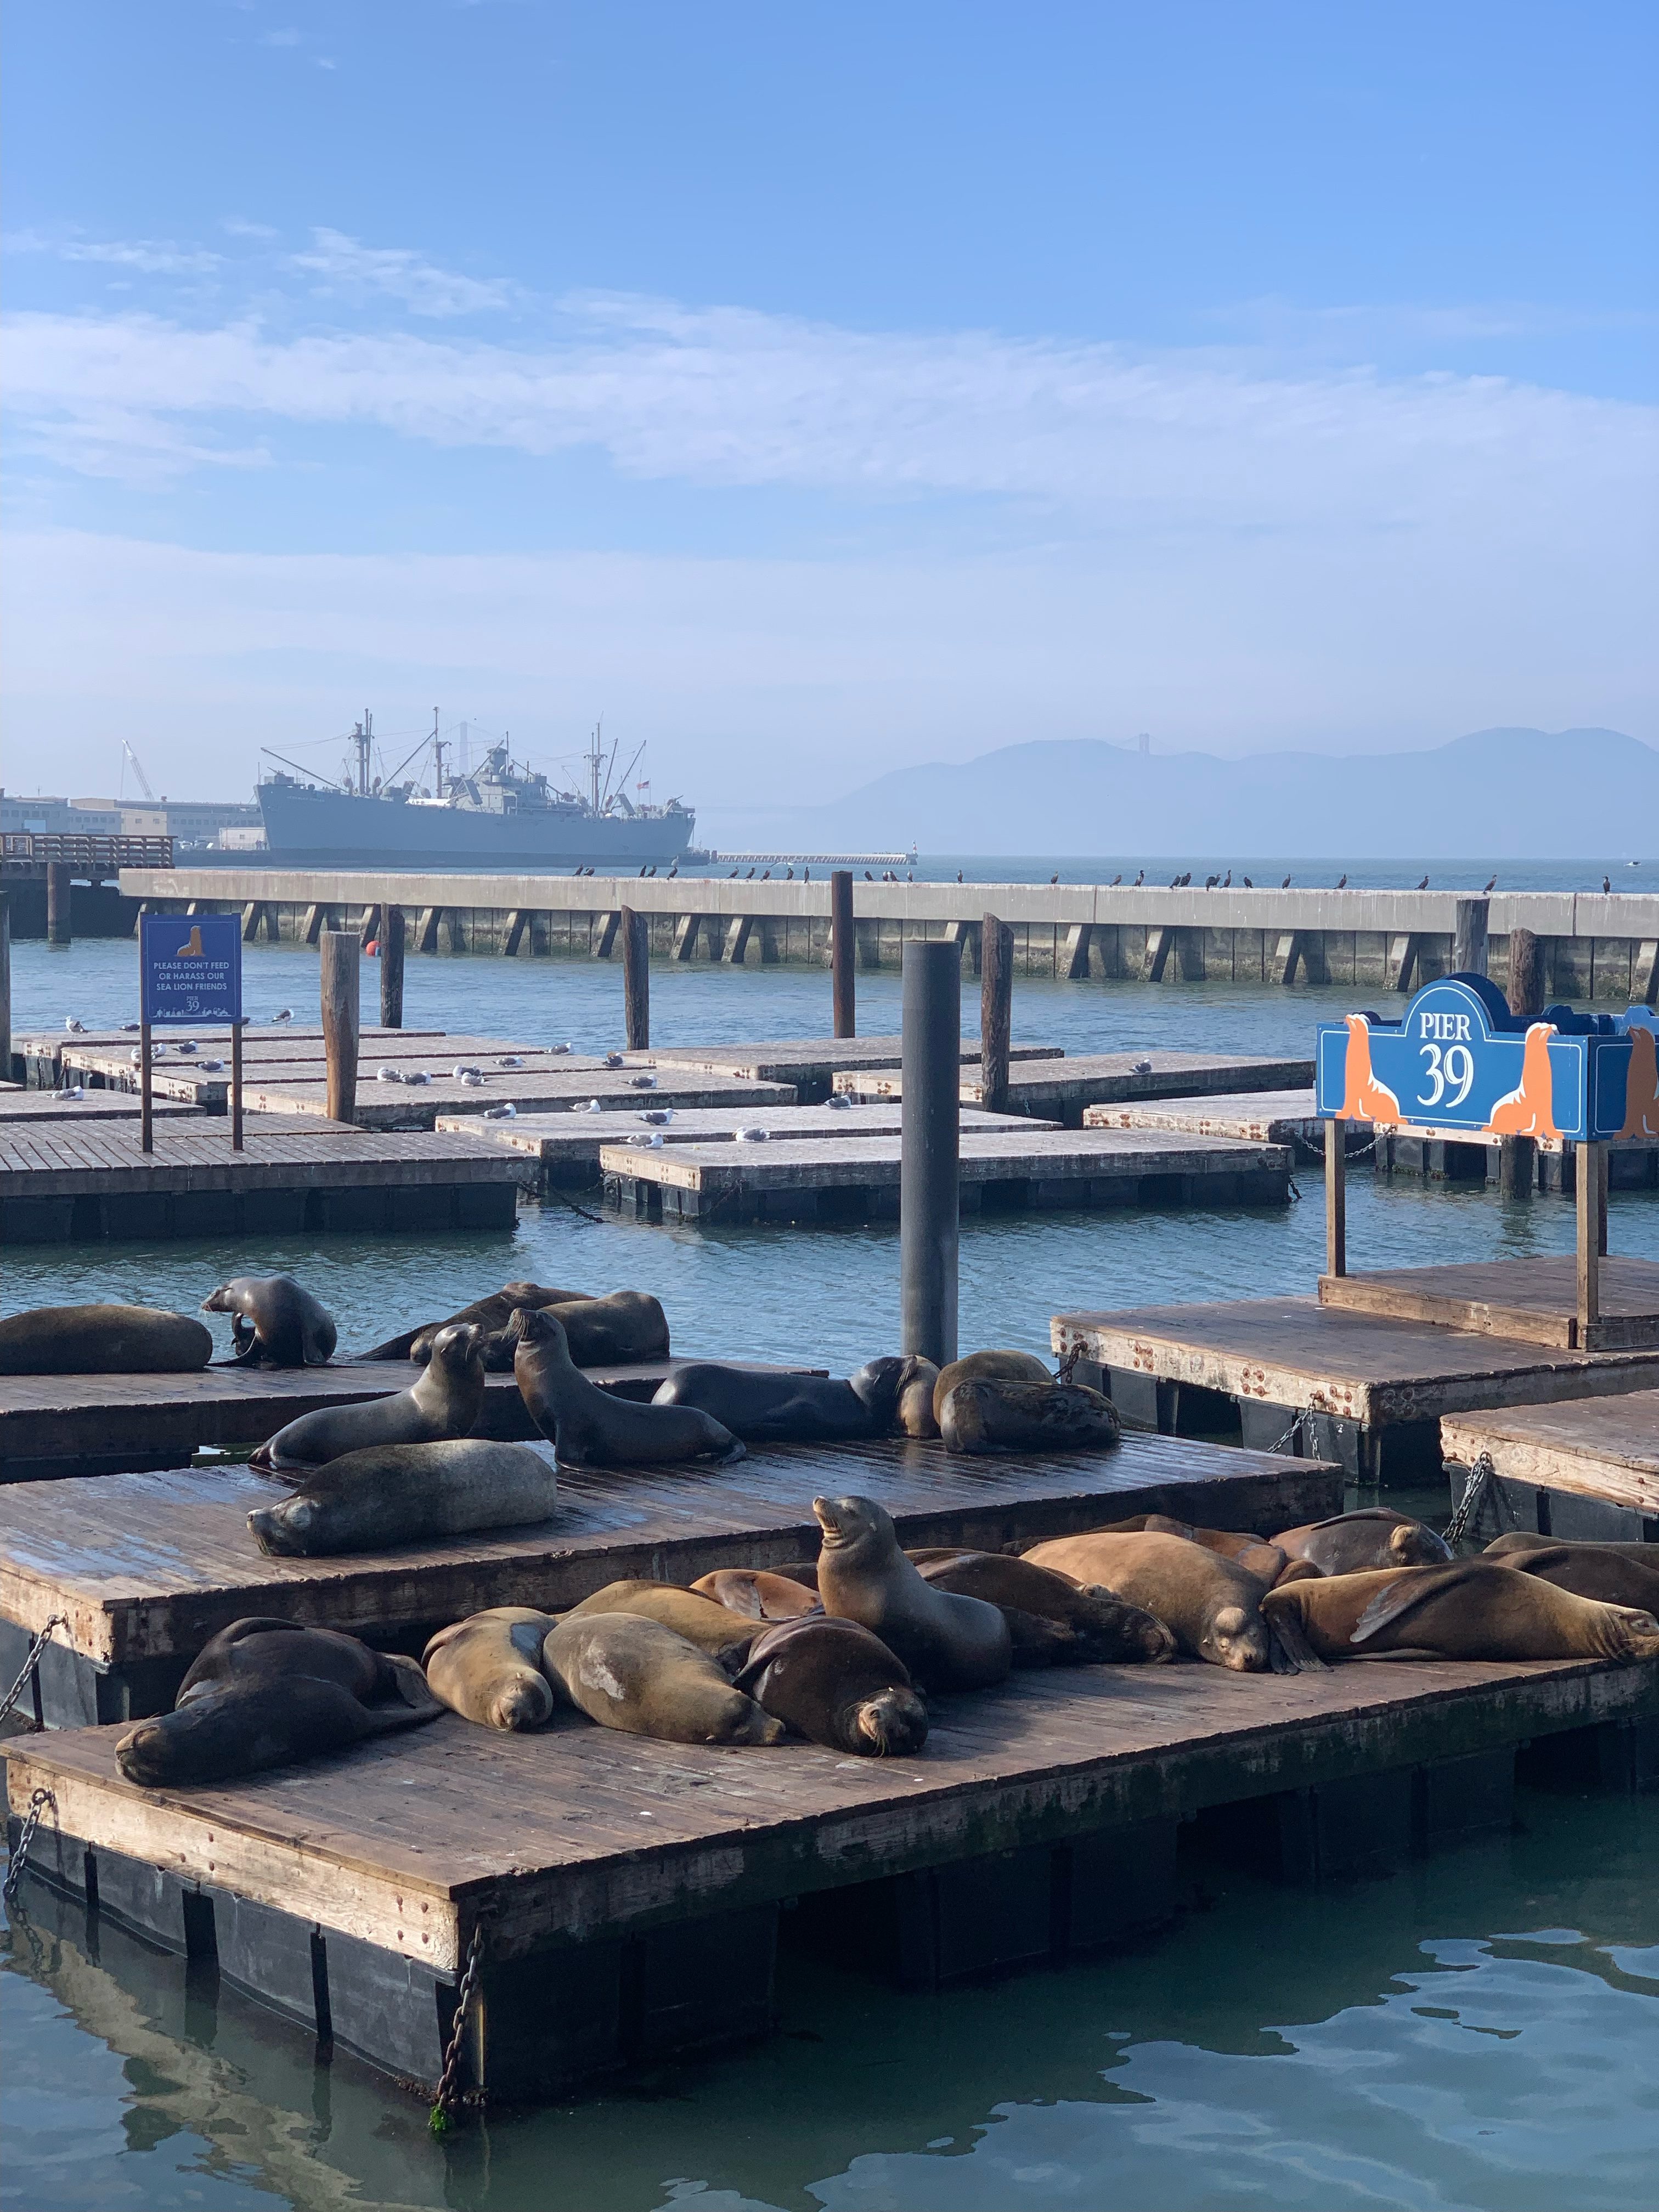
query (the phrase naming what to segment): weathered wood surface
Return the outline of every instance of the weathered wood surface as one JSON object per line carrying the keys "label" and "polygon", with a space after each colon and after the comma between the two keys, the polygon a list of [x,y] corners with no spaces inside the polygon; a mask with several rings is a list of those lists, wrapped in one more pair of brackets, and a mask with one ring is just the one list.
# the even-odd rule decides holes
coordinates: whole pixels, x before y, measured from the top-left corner
{"label": "weathered wood surface", "polygon": [[[803,1103],[816,1103],[842,1085],[834,1079],[853,1072],[891,1069],[896,1078],[902,1063],[902,1041],[896,1035],[837,1039],[784,1040],[715,1045],[657,1046],[649,1056],[651,1062],[695,1067],[751,1080],[787,1083],[795,1086]],[[1013,1061],[1057,1060],[1064,1056],[1060,1047],[1016,1045],[1010,1048]],[[961,1048],[963,1063],[977,1060],[977,1041],[965,1038]]]}
{"label": "weathered wood surface", "polygon": [[652,1742],[565,1717],[539,1734],[505,1736],[450,1717],[315,1765],[213,1789],[141,1791],[114,1768],[115,1727],[14,1738],[4,1746],[12,1803],[40,1786],[52,1790],[57,1808],[34,1852],[50,1868],[58,1833],[263,1904],[453,1977],[481,1921],[492,1960],[601,1940],[994,1851],[1036,1846],[1150,1820],[1176,1820],[1207,1806],[1513,1747],[1516,1741],[1650,1711],[1659,1668],[1582,1662],[1486,1664],[1394,1660],[1288,1677],[1240,1675],[1197,1663],[1026,1673],[977,1698],[939,1699],[926,1752],[911,1759],[851,1759],[801,1742],[750,1752]]}
{"label": "weathered wood surface", "polygon": [[1345,1310],[1304,1298],[1273,1298],[1056,1315],[1050,1324],[1054,1349],[1140,1375],[1190,1383],[1240,1399],[1319,1412],[1369,1426],[1431,1419],[1477,1408],[1591,1397],[1640,1389],[1659,1379],[1659,1352],[1598,1354],[1522,1342]]}
{"label": "weathered wood surface", "polygon": [[1659,1348],[1659,1263],[1623,1256],[1601,1256],[1599,1262],[1599,1319],[1582,1330],[1576,1312],[1576,1267],[1573,1256],[1533,1255],[1474,1263],[1320,1277],[1320,1302],[1328,1307],[1425,1322],[1462,1331],[1537,1344],[1601,1352]]}
{"label": "weathered wood surface", "polygon": [[[512,1104],[517,1113],[579,1109],[597,1097],[604,1111],[665,1104],[674,1109],[793,1105],[796,1099],[792,1085],[739,1079],[665,1066],[653,1090],[635,1089],[631,1078],[653,1070],[649,1062],[621,1070],[573,1070],[562,1060],[557,1073],[486,1068],[482,1085],[464,1085],[444,1067],[441,1077],[417,1088],[367,1080],[359,1086],[356,1117],[363,1127],[377,1129],[433,1130],[437,1115],[482,1115],[495,1105]],[[284,1079],[248,1085],[247,1103],[262,1111],[309,1116],[325,1111],[325,1085],[317,1078]]]}
{"label": "weathered wood surface", "polygon": [[[1031,1064],[1015,1047],[1008,1079],[1006,1111],[1047,1117],[1076,1128],[1089,1106],[1134,1100],[1255,1091],[1300,1091],[1311,1085],[1314,1070],[1311,1060],[1170,1052],[1162,1050],[1068,1056],[1063,1061]],[[836,1074],[834,1088],[874,1102],[902,1097],[902,1077],[896,1068]],[[982,1103],[982,1082],[976,1066],[965,1069],[961,1094],[965,1103]],[[1139,1061],[1151,1061],[1150,1073],[1136,1073]]]}
{"label": "weathered wood surface", "polygon": [[768,1566],[817,1553],[818,1536],[809,1501],[824,1492],[878,1498],[909,1544],[966,1542],[985,1549],[1080,1530],[1136,1510],[1166,1510],[1263,1531],[1339,1509],[1340,1471],[1324,1464],[1172,1439],[1132,1436],[1111,1454],[963,1459],[933,1443],[894,1440],[830,1446],[757,1447],[733,1468],[560,1470],[560,1510],[549,1522],[379,1553],[311,1559],[266,1558],[246,1529],[246,1512],[291,1492],[241,1464],[14,1486],[0,1492],[0,1618],[34,1632],[55,1612],[69,1616],[53,1640],[104,1668],[192,1652],[236,1617],[260,1613],[388,1633],[446,1623],[487,1606],[520,1602],[560,1608],[624,1576],[645,1576],[686,1583],[721,1565]]}
{"label": "weathered wood surface", "polygon": [[[39,1125],[131,1121],[136,1127],[142,1109],[137,1093],[88,1088],[80,1100],[59,1100],[52,1091],[9,1086],[0,1091],[0,1130],[15,1124]],[[189,1102],[157,1099],[151,1109],[155,1119],[201,1119],[200,1109]]]}
{"label": "weathered wood surface", "polygon": [[77,1128],[53,1123],[46,1127],[0,1127],[0,1200],[115,1192],[289,1188],[368,1188],[408,1182],[500,1182],[504,1177],[498,1148],[463,1134],[409,1133],[374,1135],[349,1125],[336,1123],[331,1133],[291,1129],[271,1115],[249,1133],[244,1152],[233,1152],[226,1125],[204,1116],[168,1122],[157,1137],[152,1155],[141,1154],[134,1132],[125,1124],[99,1121]]}
{"label": "weathered wood surface", "polygon": [[1322,1136],[1312,1089],[1303,1091],[1251,1091],[1141,1103],[1111,1103],[1090,1105],[1083,1112],[1084,1128],[1167,1130],[1259,1142],[1322,1146]]}
{"label": "weathered wood surface", "polygon": [[1485,1452],[1498,1476],[1601,1499],[1651,1516],[1659,1516],[1659,1389],[1604,1399],[1449,1417],[1441,1422],[1442,1443],[1448,1460],[1467,1469]]}

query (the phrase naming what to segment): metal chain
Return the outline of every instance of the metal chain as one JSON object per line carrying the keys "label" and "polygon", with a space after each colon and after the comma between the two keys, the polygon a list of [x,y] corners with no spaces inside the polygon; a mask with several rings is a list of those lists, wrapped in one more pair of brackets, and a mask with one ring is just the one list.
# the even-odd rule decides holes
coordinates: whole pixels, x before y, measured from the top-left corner
{"label": "metal chain", "polygon": [[481,1925],[474,1929],[458,1990],[456,2005],[437,2091],[428,2118],[431,2134],[441,2137],[453,2124],[452,2116],[459,2102],[456,2084],[465,2024],[481,1962],[483,1932]]}
{"label": "metal chain", "polygon": [[41,1655],[50,1640],[52,1629],[58,1626],[68,1626],[67,1616],[52,1614],[32,1642],[21,1668],[0,1706],[0,1723],[10,1715],[26,1685],[37,1668]]}
{"label": "metal chain", "polygon": [[49,1806],[56,1812],[56,1796],[49,1788],[39,1787],[32,1794],[28,1809],[22,1821],[16,1849],[12,1852],[1,1893],[7,1907],[11,1906],[43,1811]]}
{"label": "metal chain", "polygon": [[1083,1355],[1083,1346],[1079,1343],[1073,1346],[1060,1360],[1057,1368],[1055,1379],[1057,1383],[1064,1385],[1070,1382],[1076,1365]]}
{"label": "metal chain", "polygon": [[1480,1503],[1488,1482],[1496,1477],[1496,1469],[1489,1454],[1482,1450],[1471,1466],[1463,1491],[1443,1534],[1443,1540],[1453,1550],[1462,1540],[1468,1525]]}
{"label": "metal chain", "polygon": [[1294,1455],[1300,1457],[1299,1446],[1301,1428],[1305,1416],[1305,1410],[1298,1410],[1292,1415],[1290,1424],[1270,1449],[1273,1454],[1285,1453],[1288,1445],[1298,1447]]}

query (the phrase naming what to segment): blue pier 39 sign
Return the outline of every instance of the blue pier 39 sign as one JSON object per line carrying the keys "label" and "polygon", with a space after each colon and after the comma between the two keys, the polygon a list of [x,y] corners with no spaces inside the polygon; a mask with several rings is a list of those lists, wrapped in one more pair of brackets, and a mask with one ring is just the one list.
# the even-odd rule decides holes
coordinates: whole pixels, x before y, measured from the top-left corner
{"label": "blue pier 39 sign", "polygon": [[1416,994],[1398,1023],[1359,1012],[1318,1027],[1316,1101],[1319,1115],[1479,1139],[1523,1134],[1542,1140],[1659,1142],[1659,1032],[1650,1009],[1634,1006],[1623,1016],[1578,1014],[1565,1006],[1549,1006],[1533,1022],[1510,1016],[1502,994],[1483,976],[1457,974],[1428,984]]}
{"label": "blue pier 39 sign", "polygon": [[181,915],[143,915],[140,926],[141,1006],[143,1020],[155,1026],[200,1026],[238,1024],[241,1018],[241,927],[239,915],[185,917]]}

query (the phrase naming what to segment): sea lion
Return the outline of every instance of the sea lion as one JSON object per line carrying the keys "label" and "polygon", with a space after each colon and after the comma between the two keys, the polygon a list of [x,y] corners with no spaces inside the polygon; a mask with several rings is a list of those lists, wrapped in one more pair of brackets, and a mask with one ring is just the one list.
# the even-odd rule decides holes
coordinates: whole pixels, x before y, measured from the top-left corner
{"label": "sea lion", "polygon": [[1000,1608],[982,1600],[933,1588],[900,1548],[891,1519],[882,1506],[867,1498],[818,1498],[811,1504],[823,1532],[818,1585],[826,1613],[857,1621],[877,1635],[905,1664],[927,1691],[969,1690],[991,1686],[1006,1677],[1012,1662],[1012,1634]]}
{"label": "sea lion", "polygon": [[293,1368],[326,1364],[337,1346],[337,1334],[334,1320],[319,1302],[289,1275],[262,1277],[243,1276],[228,1279],[202,1302],[201,1310],[231,1315],[234,1352],[228,1364]]}
{"label": "sea lion", "polygon": [[1659,1545],[1583,1542],[1534,1537],[1522,1534],[1499,1539],[1481,1556],[1589,1600],[1659,1613]]}
{"label": "sea lion", "polygon": [[1407,1651],[1453,1659],[1500,1661],[1601,1658],[1627,1662],[1659,1656],[1659,1621],[1650,1611],[1589,1600],[1498,1561],[1476,1558],[1437,1565],[1371,1571],[1297,1582],[1266,1595],[1262,1611],[1272,1620],[1291,1615],[1321,1658],[1341,1659]]}
{"label": "sea lion", "polygon": [[485,1378],[480,1354],[481,1333],[475,1325],[460,1325],[439,1332],[430,1361],[409,1389],[383,1398],[320,1408],[290,1423],[250,1455],[250,1465],[281,1474],[307,1472],[346,1455],[376,1445],[430,1443],[467,1436],[484,1404]]}
{"label": "sea lion", "polygon": [[273,1505],[253,1509],[247,1516],[249,1528],[267,1555],[305,1556],[381,1550],[487,1528],[523,1525],[548,1520],[556,1509],[556,1470],[542,1454],[522,1443],[458,1437],[434,1442],[374,1445],[350,1451],[304,1474],[293,1494]]}
{"label": "sea lion", "polygon": [[936,1388],[935,1402],[941,1435],[948,1451],[981,1455],[999,1451],[1056,1452],[1112,1449],[1121,1442],[1121,1423],[1115,1408],[1104,1395],[1082,1385],[983,1378],[957,1382],[940,1400]]}
{"label": "sea lion", "polygon": [[[1152,1513],[1139,1517],[1139,1532],[1176,1534],[1237,1561],[1261,1582],[1264,1589],[1273,1586],[1285,1572],[1289,1563],[1285,1553],[1276,1546],[1247,1533],[1219,1530]],[[1318,1571],[1310,1565],[1304,1565],[1302,1571]]]}
{"label": "sea lion", "polygon": [[1182,1652],[1236,1671],[1295,1671],[1270,1634],[1261,1610],[1263,1583],[1236,1561],[1183,1538],[1157,1532],[1091,1534],[1048,1540],[1029,1549],[1023,1557],[1103,1588],[1146,1610],[1170,1628]]}
{"label": "sea lion", "polygon": [[935,1376],[933,1410],[936,1427],[942,1425],[943,1407],[951,1389],[961,1382],[991,1379],[1051,1385],[1055,1378],[1047,1364],[1035,1355],[1014,1350],[986,1350],[966,1355],[939,1369]]}
{"label": "sea lion", "polygon": [[206,1366],[213,1352],[213,1338],[204,1325],[191,1316],[146,1307],[112,1303],[37,1308],[15,1314],[0,1322],[0,1375],[124,1374],[197,1371]]}
{"label": "sea lion", "polygon": [[503,1330],[514,1312],[523,1307],[588,1301],[590,1294],[566,1289],[544,1287],[528,1281],[515,1281],[442,1320],[422,1323],[357,1356],[363,1360],[398,1360],[415,1358],[422,1364],[429,1358],[432,1340],[440,1328],[474,1323],[487,1335]]}
{"label": "sea lion", "polygon": [[847,1379],[763,1372],[714,1363],[692,1363],[682,1367],[658,1389],[653,1404],[697,1407],[746,1443],[816,1443],[862,1439],[888,1435],[892,1428],[906,1360],[885,1356],[869,1362]]}
{"label": "sea lion", "polygon": [[554,1686],[541,1668],[541,1650],[546,1637],[556,1624],[554,1617],[526,1607],[498,1607],[477,1613],[439,1632],[427,1644],[422,1656],[428,1686],[445,1705],[479,1725],[517,1731],[540,1726],[550,1717],[556,1702]]}
{"label": "sea lion", "polygon": [[542,1433],[553,1442],[558,1461],[571,1467],[669,1463],[712,1456],[725,1463],[744,1457],[744,1447],[721,1423],[696,1407],[635,1404],[605,1394],[583,1376],[572,1361],[562,1323],[549,1309],[519,1309],[507,1326],[516,1347],[514,1370],[523,1401]]}
{"label": "sea lion", "polygon": [[[653,1295],[626,1290],[596,1297],[526,1284],[511,1285],[471,1310],[486,1334],[483,1349],[486,1372],[511,1372],[516,1346],[507,1329],[514,1311],[532,1310],[554,1310],[565,1328],[573,1360],[580,1366],[614,1364],[667,1358],[671,1337],[665,1310]],[[435,1323],[411,1334],[408,1357],[418,1364],[428,1361],[436,1329],[449,1324]]]}
{"label": "sea lion", "polygon": [[925,1579],[939,1589],[979,1598],[1000,1607],[1010,1627],[1015,1667],[1166,1660],[1174,1656],[1176,1643],[1171,1632],[1153,1615],[1097,1586],[1082,1586],[1072,1577],[1019,1557],[969,1550],[940,1548],[908,1553]]}
{"label": "sea lion", "polygon": [[830,1749],[862,1756],[907,1756],[921,1751],[928,1733],[928,1712],[904,1665],[878,1637],[852,1620],[818,1614],[770,1626],[756,1641],[737,1682],[768,1713],[812,1741]]}
{"label": "sea lion", "polygon": [[201,1696],[289,1675],[333,1680],[365,1704],[408,1698],[413,1662],[377,1650],[349,1633],[276,1618],[253,1616],[234,1621],[210,1639],[186,1671],[174,1700],[176,1709]]}
{"label": "sea lion", "polygon": [[679,1586],[641,1579],[625,1579],[609,1584],[560,1616],[565,1620],[597,1614],[628,1615],[654,1620],[667,1627],[721,1666],[730,1677],[744,1662],[757,1632],[756,1621],[735,1613],[701,1593]]}
{"label": "sea lion", "polygon": [[911,1355],[908,1377],[901,1384],[894,1425],[898,1433],[921,1441],[938,1437],[939,1427],[933,1414],[933,1395],[939,1371],[937,1364],[917,1355]]}
{"label": "sea lion", "polygon": [[1344,1575],[1365,1570],[1445,1563],[1454,1556],[1443,1539],[1421,1522],[1388,1509],[1368,1507],[1283,1531],[1271,1540],[1289,1559],[1310,1561],[1327,1576]]}
{"label": "sea lion", "polygon": [[724,1569],[713,1571],[690,1584],[691,1590],[747,1619],[769,1623],[823,1612],[814,1584],[809,1587],[793,1577],[781,1573],[747,1569]]}
{"label": "sea lion", "polygon": [[670,1741],[771,1746],[783,1740],[784,1726],[734,1686],[716,1662],[659,1621],[638,1615],[596,1613],[567,1617],[550,1631],[543,1646],[543,1666],[581,1710],[605,1726]]}

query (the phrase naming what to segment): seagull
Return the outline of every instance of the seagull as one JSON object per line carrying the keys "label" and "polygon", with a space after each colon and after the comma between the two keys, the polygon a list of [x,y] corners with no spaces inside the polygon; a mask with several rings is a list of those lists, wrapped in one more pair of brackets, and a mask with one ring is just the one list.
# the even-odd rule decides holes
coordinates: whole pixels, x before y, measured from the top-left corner
{"label": "seagull", "polygon": [[283,1008],[272,1016],[270,1019],[273,1024],[289,1022],[294,1018],[293,1011],[288,1008]]}
{"label": "seagull", "polygon": [[66,1031],[72,1034],[85,1034],[85,1024],[76,1018],[71,1016],[65,1018],[64,1027]]}
{"label": "seagull", "polygon": [[[907,872],[906,882],[913,884],[915,879],[914,875],[914,872]],[[1058,879],[1057,876],[1053,879],[1057,882]]]}
{"label": "seagull", "polygon": [[1281,883],[1281,889],[1287,889],[1291,887],[1291,875],[1287,873]]}
{"label": "seagull", "polygon": [[602,1064],[607,1068],[619,1068],[625,1064],[623,1054],[614,1051],[605,1054]]}
{"label": "seagull", "polygon": [[390,1065],[382,1065],[376,1069],[376,1080],[384,1083],[398,1084],[402,1082],[402,1076],[397,1068]]}
{"label": "seagull", "polygon": [[1425,873],[1416,888],[1420,891],[1426,890],[1429,887],[1430,877]]}
{"label": "seagull", "polygon": [[513,1103],[506,1103],[485,1109],[483,1118],[494,1121],[516,1118],[518,1110]]}
{"label": "seagull", "polygon": [[1340,890],[1346,887],[1348,879],[1346,871],[1338,880],[1335,889]]}
{"label": "seagull", "polygon": [[1487,882],[1484,887],[1483,895],[1489,895],[1495,890],[1498,879],[1495,873]]}
{"label": "seagull", "polygon": [[507,1054],[498,1058],[495,1063],[497,1066],[506,1069],[521,1069],[525,1064],[522,1056],[514,1054]]}
{"label": "seagull", "polygon": [[1140,887],[1144,884],[1145,871],[1143,867],[1138,872],[1133,887]]}

